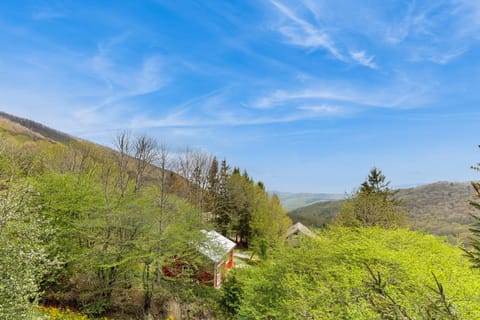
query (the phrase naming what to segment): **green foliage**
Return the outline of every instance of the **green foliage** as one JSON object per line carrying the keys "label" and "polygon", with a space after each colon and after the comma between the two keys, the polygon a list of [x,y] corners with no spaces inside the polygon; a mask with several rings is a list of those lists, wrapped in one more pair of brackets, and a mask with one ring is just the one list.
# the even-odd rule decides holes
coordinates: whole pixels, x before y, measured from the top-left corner
{"label": "green foliage", "polygon": [[[400,308],[413,319],[434,319],[425,317],[425,310],[434,310],[424,307],[433,303],[439,306],[443,302],[452,303],[450,311],[454,309],[466,319],[476,319],[480,317],[480,276],[469,267],[469,262],[458,248],[453,247],[437,237],[401,229],[393,230],[376,227],[364,228],[353,228],[335,227],[322,232],[318,239],[304,239],[299,247],[287,246],[276,251],[270,258],[257,267],[236,270],[236,277],[241,286],[235,285],[234,294],[227,292],[231,298],[227,306],[234,306],[236,319],[379,319],[383,317],[381,311],[371,303],[372,295],[377,294],[376,298],[378,303],[378,293],[372,291],[370,274],[366,265],[382,275],[381,286],[396,304]],[[444,293],[448,291],[448,299]],[[432,277],[432,271],[436,277]]]}
{"label": "green foliage", "polygon": [[[90,174],[79,174],[67,173],[63,174],[55,173],[47,173],[31,179],[39,193],[37,200],[38,205],[42,207],[42,214],[49,217],[50,221],[57,231],[50,241],[55,248],[50,248],[60,255],[63,261],[68,262],[74,260],[83,242],[88,241],[82,235],[85,231],[85,227],[82,222],[88,219],[91,215],[100,210],[104,204],[102,195],[102,191],[99,185]],[[79,237],[84,239],[79,241]]]}
{"label": "green foliage", "polygon": [[291,226],[291,221],[287,215],[276,195],[270,197],[263,189],[257,189],[257,198],[256,207],[253,213],[252,222],[253,237],[252,238],[252,248],[262,256],[266,257],[268,248],[274,248],[280,245],[284,240],[287,229]]}
{"label": "green foliage", "polygon": [[251,241],[252,235],[252,228],[251,224],[255,203],[255,185],[246,174],[241,175],[238,168],[228,177],[227,190],[230,199],[231,209],[231,228],[239,243],[247,244]]}
{"label": "green foliage", "polygon": [[55,264],[48,257],[46,240],[54,231],[49,225],[47,220],[40,213],[39,208],[33,205],[36,191],[25,182],[19,181],[14,183],[3,184],[0,193],[0,280],[0,318],[5,320],[24,318],[31,311],[32,302],[36,303],[39,295],[40,283],[49,270],[55,268]]}
{"label": "green foliage", "polygon": [[[188,153],[180,164],[181,170],[176,174],[166,170],[169,161],[167,151],[147,136],[140,136],[133,140],[128,133],[120,133],[115,142],[116,151],[70,137],[28,121],[14,118],[0,122],[0,204],[4,204],[0,237],[0,278],[10,280],[0,283],[0,318],[10,319],[14,315],[27,315],[38,298],[42,301],[65,307],[72,306],[90,316],[100,316],[108,312],[124,313],[126,317],[150,316],[153,309],[173,299],[188,305],[187,317],[208,318],[215,309],[219,291],[201,286],[191,277],[167,278],[162,275],[162,267],[178,260],[188,261],[193,267],[205,264],[205,258],[196,250],[205,236],[200,230],[214,228],[209,223],[215,223],[216,229],[245,245],[249,245],[264,256],[281,241],[290,222],[277,197],[270,197],[261,183],[256,184],[245,171],[242,175],[237,167],[231,171],[225,160],[219,165],[216,159],[202,153]],[[62,260],[61,268],[53,268],[50,261]],[[137,301],[142,297],[143,305]]]}
{"label": "green foliage", "polygon": [[368,176],[366,181],[362,183],[360,189],[352,196],[344,201],[340,211],[335,219],[337,224],[348,226],[380,226],[388,228],[399,226],[403,224],[406,213],[402,211],[398,208],[399,202],[394,196],[395,193],[388,188],[389,182],[387,182],[385,177],[378,168],[373,168]]}
{"label": "green foliage", "polygon": [[55,233],[55,229],[51,227],[49,219],[42,214],[41,208],[37,203],[38,191],[25,179],[26,175],[36,172],[36,163],[32,152],[24,144],[20,146],[13,142],[0,137],[0,280],[0,319],[17,319],[26,317],[37,302],[40,295],[40,284],[49,271],[57,268],[58,264],[55,256],[48,254],[49,238]]}
{"label": "green foliage", "polygon": [[[480,268],[480,218],[478,215],[472,214],[473,219],[474,217],[474,222],[469,229],[471,233],[470,239],[469,243],[472,248],[466,251],[468,256],[472,262],[475,268]],[[480,198],[480,183],[476,182],[472,182],[472,186],[475,191],[475,201],[470,201],[470,205],[477,210],[480,210],[480,203],[478,202]],[[480,164],[471,167],[476,171],[480,171]]]}
{"label": "green foliage", "polygon": [[361,185],[359,191],[361,193],[372,193],[383,194],[387,197],[393,195],[390,191],[389,184],[391,183],[388,181],[386,181],[386,177],[380,170],[375,167],[373,167],[370,172],[367,178]]}
{"label": "green foliage", "polygon": [[276,246],[284,237],[286,230],[292,224],[276,195],[270,196],[266,191],[262,183],[256,183],[251,179],[246,171],[242,175],[237,167],[232,172],[224,159],[218,172],[215,158],[209,171],[209,180],[211,199],[210,207],[216,227],[220,232],[235,239],[241,245],[252,248],[257,252],[266,252],[267,247],[271,248]]}
{"label": "green foliage", "polygon": [[231,272],[222,285],[222,292],[221,305],[227,316],[229,315],[233,315],[237,313],[241,302],[243,293],[242,288],[242,283],[238,279],[235,273]]}
{"label": "green foliage", "polygon": [[230,168],[227,164],[226,160],[221,161],[221,167],[218,173],[218,185],[213,189],[215,193],[213,195],[213,202],[210,206],[212,209],[212,213],[214,217],[216,228],[217,226],[218,231],[224,235],[226,235],[229,230],[231,226],[232,219],[233,213],[233,203],[232,196],[229,191],[228,186],[228,181],[231,174]]}
{"label": "green foliage", "polygon": [[396,203],[387,199],[384,194],[374,193],[364,193],[360,192],[344,201],[340,211],[335,219],[335,223],[346,226],[380,226],[390,228],[400,226],[404,224],[405,217],[406,213],[400,210],[396,204]]}
{"label": "green foliage", "polygon": [[402,319],[415,319],[419,317],[426,320],[443,319],[455,320],[459,319],[459,315],[455,307],[447,297],[444,287],[438,280],[433,272],[432,275],[436,286],[431,288],[431,293],[424,299],[426,303],[419,305],[418,316],[411,315],[404,306],[399,303],[390,293],[387,288],[388,283],[384,281],[379,271],[376,274],[367,264],[366,267],[371,276],[371,281],[365,283],[370,290],[367,300],[371,305],[373,310],[380,315],[381,319],[389,319],[393,320]]}

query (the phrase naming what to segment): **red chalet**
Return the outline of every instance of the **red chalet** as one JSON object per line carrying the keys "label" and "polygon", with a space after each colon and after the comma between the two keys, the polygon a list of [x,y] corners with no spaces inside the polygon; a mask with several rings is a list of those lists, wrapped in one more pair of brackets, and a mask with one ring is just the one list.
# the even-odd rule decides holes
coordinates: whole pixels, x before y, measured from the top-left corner
{"label": "red chalet", "polygon": [[236,244],[232,241],[225,237],[215,231],[208,231],[202,230],[206,237],[206,239],[199,245],[198,250],[204,258],[200,266],[193,267],[191,263],[185,260],[178,259],[173,263],[168,266],[163,267],[163,274],[170,277],[184,276],[195,277],[200,283],[209,284],[213,283],[214,288],[219,288],[224,277],[227,271],[233,267],[233,251]]}

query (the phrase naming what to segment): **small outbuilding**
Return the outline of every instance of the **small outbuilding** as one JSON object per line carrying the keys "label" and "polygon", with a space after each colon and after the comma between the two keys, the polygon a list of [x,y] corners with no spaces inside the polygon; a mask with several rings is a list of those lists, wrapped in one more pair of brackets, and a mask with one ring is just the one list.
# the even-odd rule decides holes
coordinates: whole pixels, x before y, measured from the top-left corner
{"label": "small outbuilding", "polygon": [[202,267],[203,271],[213,275],[213,284],[215,288],[219,288],[226,274],[233,266],[235,242],[234,242],[215,231],[209,231],[201,230],[206,236],[206,241],[199,247],[199,251],[210,261],[206,265]]}
{"label": "small outbuilding", "polygon": [[296,237],[299,236],[306,236],[310,238],[312,238],[316,237],[315,233],[301,223],[297,222],[288,229],[286,235],[287,239],[291,239]]}
{"label": "small outbuilding", "polygon": [[201,230],[205,237],[197,247],[200,257],[194,261],[188,258],[173,258],[173,262],[163,267],[162,270],[164,275],[170,277],[187,277],[197,279],[199,283],[207,285],[212,285],[216,288],[219,288],[227,272],[233,267],[234,249],[236,245],[234,242],[215,231],[211,231]]}

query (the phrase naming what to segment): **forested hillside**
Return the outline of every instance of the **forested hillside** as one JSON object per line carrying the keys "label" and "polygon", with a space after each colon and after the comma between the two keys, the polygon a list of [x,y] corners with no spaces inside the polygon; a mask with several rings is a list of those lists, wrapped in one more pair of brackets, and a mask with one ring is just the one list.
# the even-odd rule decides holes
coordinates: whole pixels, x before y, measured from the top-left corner
{"label": "forested hillside", "polygon": [[54,142],[67,143],[76,140],[78,141],[79,139],[62,132],[56,130],[31,120],[22,118],[0,111],[0,129],[8,132],[11,134],[18,136],[25,136],[31,139],[36,140],[41,139],[48,140]]}
{"label": "forested hillside", "polygon": [[[0,319],[26,319],[172,319],[172,313],[181,319],[476,319],[480,316],[478,286],[480,275],[472,266],[480,265],[478,245],[465,252],[436,236],[403,228],[406,208],[411,210],[406,223],[415,218],[419,228],[437,228],[456,219],[450,212],[458,210],[473,212],[466,203],[475,194],[468,184],[439,183],[396,192],[389,189],[385,176],[375,167],[356,193],[342,202],[316,203],[327,207],[331,216],[336,215],[336,226],[319,230],[309,239],[296,234],[286,239],[286,231],[291,223],[277,196],[268,194],[263,183],[254,181],[247,172],[204,152],[187,149],[173,152],[146,135],[133,135],[125,131],[115,134],[113,146],[106,147],[71,137],[39,125],[11,117],[0,119],[0,275]],[[216,230],[236,242],[238,248],[248,249],[248,257],[225,277],[221,290],[212,288],[212,278],[197,278],[206,262],[200,250],[208,240],[203,230]],[[329,223],[331,218],[312,215],[311,225]],[[168,276],[163,271],[166,266],[180,267],[178,275]],[[476,202],[480,197],[480,186],[476,185]],[[478,232],[471,235],[478,241]]]}
{"label": "forested hillside", "polygon": [[301,222],[306,225],[314,227],[322,227],[329,224],[335,216],[339,211],[342,204],[342,200],[337,200],[333,201],[318,202],[308,206],[302,207],[291,211],[290,210],[288,214],[294,222]]}
{"label": "forested hillside", "polygon": [[276,194],[279,198],[282,204],[286,210],[290,211],[313,204],[319,202],[338,200],[342,199],[346,196],[344,194],[324,193],[301,193],[283,192],[279,192],[275,191],[271,193]]}
{"label": "forested hillside", "polygon": [[[400,207],[408,211],[407,217],[408,223],[412,228],[425,230],[434,234],[457,238],[464,240],[469,236],[468,225],[474,221],[470,215],[475,212],[468,202],[473,199],[473,189],[469,183],[438,182],[413,188],[396,190],[396,198],[400,200]],[[331,222],[336,213],[338,213],[342,205],[342,201],[330,201],[328,202],[319,202],[309,206],[290,211],[289,214],[293,221],[299,221],[307,225],[312,226],[320,227]]]}
{"label": "forested hillside", "polygon": [[408,210],[410,223],[414,229],[423,229],[431,233],[441,235],[452,237],[457,237],[465,241],[469,234],[468,227],[474,221],[471,215],[475,213],[474,208],[470,205],[469,201],[473,200],[474,190],[470,183],[437,182],[432,184],[406,189],[399,190],[398,197],[402,202],[402,207]]}
{"label": "forested hillside", "polygon": [[187,262],[193,275],[203,263],[204,258],[198,250],[207,240],[202,230],[217,230],[252,252],[266,252],[277,246],[291,222],[276,196],[270,196],[261,182],[255,182],[247,173],[204,152],[187,149],[171,151],[147,135],[133,135],[126,131],[120,132],[113,137],[114,143],[110,148],[80,140],[28,120],[4,115],[0,120],[0,277],[4,279],[0,287],[0,319],[25,319],[31,316],[35,303],[78,310],[91,317],[110,316],[115,319],[166,318],[172,305],[181,312],[197,318],[215,318],[216,303],[219,293],[207,285],[199,285],[191,273],[170,279],[162,274],[162,267],[180,261]]}

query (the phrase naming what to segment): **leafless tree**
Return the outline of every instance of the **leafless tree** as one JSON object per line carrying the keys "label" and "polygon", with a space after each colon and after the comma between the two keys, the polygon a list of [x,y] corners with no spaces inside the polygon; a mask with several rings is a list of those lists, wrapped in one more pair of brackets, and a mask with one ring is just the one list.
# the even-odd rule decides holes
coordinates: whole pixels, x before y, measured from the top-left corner
{"label": "leafless tree", "polygon": [[140,135],[135,138],[134,145],[134,156],[136,165],[135,168],[135,187],[134,191],[137,192],[142,186],[146,169],[154,163],[158,155],[158,144],[156,140],[152,138],[145,135]]}
{"label": "leafless tree", "polygon": [[208,184],[208,176],[210,167],[213,160],[213,156],[203,151],[199,150],[194,151],[188,147],[178,153],[175,165],[176,172],[186,180],[186,195],[198,208],[202,209],[205,205],[204,192]]}
{"label": "leafless tree", "polygon": [[114,140],[114,145],[116,153],[115,155],[116,161],[118,167],[119,181],[118,185],[120,190],[121,196],[123,196],[127,188],[129,180],[128,170],[129,164],[131,157],[131,148],[132,150],[131,141],[131,135],[129,131],[123,131],[118,133]]}

